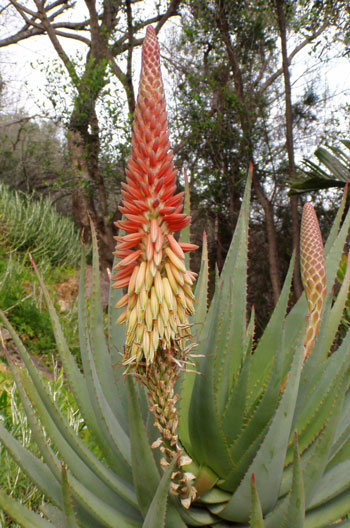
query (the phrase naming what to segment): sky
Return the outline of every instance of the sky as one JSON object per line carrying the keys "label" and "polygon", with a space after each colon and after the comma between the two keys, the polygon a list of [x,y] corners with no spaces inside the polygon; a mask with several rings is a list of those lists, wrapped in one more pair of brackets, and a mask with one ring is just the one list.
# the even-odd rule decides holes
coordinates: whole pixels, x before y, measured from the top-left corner
{"label": "sky", "polygon": [[[45,72],[41,70],[38,63],[57,60],[57,56],[47,36],[39,36],[21,42],[6,48],[0,48],[0,65],[2,74],[7,84],[6,100],[12,110],[23,110],[30,115],[42,115],[44,105],[49,108],[44,88],[47,81]],[[318,80],[320,92],[327,90],[331,96],[326,111],[332,112],[340,102],[350,101],[350,58],[344,58],[334,60],[324,65]],[[306,51],[297,55],[293,63],[292,73],[293,91],[294,98],[303,92],[311,77],[311,73],[315,67],[315,61]],[[86,45],[70,39],[60,39],[65,49],[73,57],[77,51],[86,52]],[[78,0],[73,19],[78,20],[83,19],[87,8],[82,0]],[[134,59],[135,78],[134,83],[136,90],[140,64],[140,56],[137,52]],[[11,24],[0,25],[0,39],[12,32]],[[163,29],[160,35],[160,40],[166,38],[167,31]],[[0,4],[6,0],[0,0]]]}

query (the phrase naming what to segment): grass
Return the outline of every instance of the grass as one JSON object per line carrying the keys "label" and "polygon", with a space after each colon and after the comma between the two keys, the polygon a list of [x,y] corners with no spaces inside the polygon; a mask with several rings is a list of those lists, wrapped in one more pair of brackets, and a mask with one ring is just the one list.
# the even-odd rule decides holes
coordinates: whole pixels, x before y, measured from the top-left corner
{"label": "grass", "polygon": [[[79,344],[77,318],[77,307],[72,290],[76,281],[76,267],[81,254],[80,236],[74,225],[69,219],[59,216],[47,198],[36,201],[21,193],[11,191],[7,186],[0,183],[0,308],[7,316],[35,361],[50,379],[47,383],[51,393],[75,430],[79,432],[88,444],[94,443],[89,435],[69,389],[65,385],[63,373],[57,362],[57,350],[51,323],[37,279],[29,262],[28,253],[32,254],[55,303],[69,347],[79,360]],[[37,456],[38,452],[34,441],[11,374],[0,356],[0,419],[12,435]],[[31,509],[37,511],[45,499],[40,491],[32,484],[0,443],[0,488]],[[0,528],[19,528],[19,525],[12,521],[0,509]]]}
{"label": "grass", "polygon": [[[34,273],[27,258],[20,258],[14,254],[8,254],[0,245],[0,308],[10,319],[12,324],[31,354],[39,358],[49,366],[51,362],[51,357],[56,355],[56,345],[49,315],[43,301],[43,296]],[[71,268],[53,268],[46,265],[41,267],[52,297],[56,300],[56,308],[61,311],[59,285],[74,278],[77,271]],[[72,352],[78,354],[79,348],[77,326],[77,310],[74,301],[62,314],[62,324]]]}
{"label": "grass", "polygon": [[[0,369],[0,419],[14,438],[18,440],[25,447],[36,455],[40,454],[33,440],[26,416],[21,404],[17,390],[11,375],[3,365]],[[0,444],[0,488],[27,506],[30,510],[39,511],[41,505],[45,502],[45,498],[40,491],[22,471],[7,452]],[[73,397],[65,385],[63,373],[55,364],[52,381],[46,381],[50,392],[75,431],[79,432],[89,445],[91,439],[87,434],[83,420],[75,404]],[[0,510],[0,528],[20,528],[18,524],[7,517],[5,513]]]}

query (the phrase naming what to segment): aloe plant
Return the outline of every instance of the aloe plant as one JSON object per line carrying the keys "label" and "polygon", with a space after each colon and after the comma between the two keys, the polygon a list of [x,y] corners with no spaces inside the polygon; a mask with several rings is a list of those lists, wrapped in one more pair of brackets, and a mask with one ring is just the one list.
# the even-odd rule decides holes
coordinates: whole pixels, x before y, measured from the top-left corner
{"label": "aloe plant", "polygon": [[83,372],[79,370],[68,348],[50,297],[38,273],[48,306],[65,374],[82,415],[99,449],[90,450],[75,433],[51,396],[9,321],[1,313],[1,320],[9,331],[26,367],[20,369],[7,354],[33,436],[41,453],[40,460],[15,441],[0,422],[0,440],[47,498],[40,517],[0,491],[0,506],[23,527],[150,528],[183,528],[187,526],[273,528],[316,528],[349,525],[346,515],[350,512],[350,396],[349,388],[350,336],[335,340],[349,292],[350,264],[335,302],[332,290],[349,229],[350,212],[342,222],[346,199],[345,195],[324,249],[317,221],[311,204],[306,204],[301,224],[302,276],[306,292],[289,312],[288,307],[294,262],[292,258],[280,299],[259,342],[254,341],[254,314],[247,311],[247,253],[251,173],[248,177],[240,215],[222,273],[217,277],[214,297],[208,302],[208,261],[205,237],[203,242],[201,267],[194,293],[196,312],[193,308],[191,284],[195,277],[186,267],[183,251],[196,249],[182,237],[178,243],[172,234],[190,221],[181,212],[183,195],[175,195],[175,177],[166,130],[166,118],[159,64],[159,49],[153,28],[149,28],[144,42],[140,94],[135,118],[133,146],[123,193],[122,214],[110,297],[106,338],[100,300],[97,240],[93,236],[93,294],[89,314],[85,302],[84,257],[82,267],[79,301],[79,326]]}

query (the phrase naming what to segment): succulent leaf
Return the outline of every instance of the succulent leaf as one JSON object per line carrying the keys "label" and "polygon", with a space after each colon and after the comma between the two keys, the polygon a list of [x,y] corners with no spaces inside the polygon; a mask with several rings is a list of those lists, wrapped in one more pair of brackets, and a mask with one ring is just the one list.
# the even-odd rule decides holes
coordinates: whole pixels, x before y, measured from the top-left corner
{"label": "succulent leaf", "polygon": [[[116,380],[114,372],[114,368],[106,339],[104,325],[104,315],[102,311],[100,288],[100,271],[98,250],[96,232],[94,227],[91,222],[92,244],[93,249],[92,274],[91,301],[90,312],[90,345],[97,377],[101,386],[105,398],[113,413],[121,424],[124,430],[127,429],[127,422],[124,409],[122,408],[120,399],[117,397],[116,384]],[[82,268],[80,273],[84,273],[84,268]],[[126,422],[124,427],[122,420]]]}
{"label": "succulent leaf", "polygon": [[250,394],[246,397],[250,400],[255,399],[261,389],[261,387],[268,376],[273,366],[275,351],[280,345],[283,328],[283,324],[286,314],[289,299],[295,261],[295,257],[293,254],[289,267],[288,272],[282,290],[280,297],[271,316],[270,320],[265,330],[256,347],[252,360],[252,366],[250,376]]}
{"label": "succulent leaf", "polygon": [[166,513],[168,498],[169,490],[173,471],[174,471],[177,460],[174,458],[163,475],[160,481],[146,515],[142,528],[154,528],[155,526],[159,526],[159,528],[165,528],[165,523]]}
{"label": "succulent leaf", "polygon": [[0,490],[0,507],[9,513],[12,519],[19,523],[23,528],[55,528],[52,523],[43,518],[31,511],[26,507],[10,496]]}
{"label": "succulent leaf", "polygon": [[336,279],[337,272],[339,264],[350,228],[350,209],[346,215],[342,224],[339,232],[328,252],[325,256],[326,261],[327,279],[326,285],[327,287],[327,291],[331,290]]}
{"label": "succulent leaf", "polygon": [[337,213],[330,231],[324,248],[324,252],[326,257],[327,257],[338,235],[340,227],[343,217],[346,205],[348,193],[348,186],[346,186],[343,193],[342,199],[339,206]]}
{"label": "succulent leaf", "polygon": [[132,463],[133,478],[135,490],[137,495],[140,509],[142,514],[146,515],[158,486],[160,481],[160,477],[147,436],[147,434],[142,419],[135,388],[131,379],[127,379],[129,419],[130,427],[130,436]]}
{"label": "succulent leaf", "polygon": [[263,442],[254,459],[252,464],[224,510],[220,514],[223,518],[237,522],[248,522],[248,516],[250,500],[250,483],[251,475],[254,474],[258,486],[262,510],[266,513],[272,509],[277,502],[280,484],[282,477],[285,455],[291,431],[293,412],[296,401],[302,364],[301,358],[302,352],[302,347],[300,343],[296,350],[286,387]]}
{"label": "succulent leaf", "polygon": [[[192,395],[189,416],[189,428],[191,439],[191,450],[190,454],[195,460],[199,460],[219,475],[225,475],[233,463],[228,452],[228,447],[223,436],[218,418],[218,412],[216,404],[213,380],[215,358],[211,352],[214,348],[218,334],[218,327],[217,323],[219,311],[218,308],[218,295],[213,300],[209,313],[213,310],[213,315],[208,335],[204,343],[199,349],[203,356],[201,359],[199,369],[202,374],[196,376]],[[215,452],[215,456],[211,455]]]}
{"label": "succulent leaf", "polygon": [[293,471],[293,477],[291,489],[288,499],[288,504],[286,516],[283,522],[282,528],[303,528],[305,516],[305,498],[303,474],[302,472],[301,461],[298,444],[298,437],[295,432],[294,439],[294,448]]}
{"label": "succulent leaf", "polygon": [[76,517],[70,487],[68,482],[66,468],[64,464],[62,464],[61,476],[61,480],[63,500],[63,507],[65,514],[65,519],[67,528],[79,528]]}
{"label": "succulent leaf", "polygon": [[346,272],[339,292],[337,296],[333,306],[330,312],[327,327],[327,331],[324,344],[324,349],[328,351],[331,349],[337,333],[348,297],[350,286],[350,261],[348,257],[347,261]]}
{"label": "succulent leaf", "polygon": [[255,476],[256,475],[252,474],[251,479],[251,499],[252,509],[250,517],[249,528],[264,528],[263,516],[260,502],[258,492],[256,487]]}
{"label": "succulent leaf", "polygon": [[[195,379],[194,371],[198,368],[199,357],[191,357],[190,360],[191,363],[182,374],[179,383],[180,402],[179,425],[178,429],[182,444],[189,453],[191,450],[190,446],[191,444],[190,439],[188,417],[191,396]],[[195,295],[198,305],[194,318],[193,333],[196,343],[199,343],[200,339],[207,315],[208,305],[208,280],[209,276],[207,238],[206,233],[203,233],[203,240],[200,272],[198,278],[195,291]]]}
{"label": "succulent leaf", "polygon": [[333,467],[329,470],[325,472],[315,489],[314,494],[308,508],[311,509],[326,503],[330,500],[339,495],[344,491],[350,488],[349,478],[350,468],[350,461],[349,459]]}
{"label": "succulent leaf", "polygon": [[14,439],[0,421],[0,439],[3,445],[4,445],[18,465],[30,478],[38,487],[42,492],[47,494],[51,501],[55,504],[59,506],[61,505],[61,489],[59,483],[46,464],[45,464],[21,445],[21,443]]}
{"label": "succulent leaf", "polygon": [[[91,349],[90,336],[88,327],[88,323],[86,303],[84,297],[84,266],[81,273],[80,282],[81,289],[79,299],[79,332],[81,348],[81,354],[88,396],[88,400],[83,403],[89,402],[89,415],[92,415],[93,430],[98,438],[104,453],[107,458],[113,466],[118,474],[127,480],[131,478],[129,469],[130,461],[130,447],[126,433],[111,409],[102,390],[100,381],[97,374],[96,367]],[[89,419],[85,418],[88,423]]]}

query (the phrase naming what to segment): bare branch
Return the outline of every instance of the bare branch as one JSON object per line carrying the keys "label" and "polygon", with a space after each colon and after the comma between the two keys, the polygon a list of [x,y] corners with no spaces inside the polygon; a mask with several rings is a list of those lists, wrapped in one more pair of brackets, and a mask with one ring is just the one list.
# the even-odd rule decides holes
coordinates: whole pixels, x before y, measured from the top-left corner
{"label": "bare branch", "polygon": [[89,46],[91,45],[91,41],[87,38],[81,35],[68,32],[64,32],[59,30],[55,30],[56,35],[59,36],[66,38],[70,38],[71,39],[80,41]]}
{"label": "bare branch", "polygon": [[20,4],[15,0],[10,0],[12,5],[23,15],[23,13],[25,13],[29,15],[35,19],[38,18],[38,14],[26,7],[21,4]]}
{"label": "bare branch", "polygon": [[[151,24],[157,23],[155,30],[157,34],[166,21],[171,17],[177,14],[177,8],[179,5],[181,0],[172,0],[170,3],[168,8],[165,13],[152,17],[134,26],[134,33],[138,32],[145,27]],[[115,56],[127,50],[129,45],[128,41],[128,36],[126,33],[124,36],[117,40],[114,44],[112,48],[112,55]],[[143,41],[143,37],[138,39],[134,39],[132,44],[134,48],[135,47],[141,45]]]}
{"label": "bare branch", "polygon": [[11,3],[8,3],[8,4],[0,9],[0,15],[5,11],[6,11],[7,8],[11,6]]}
{"label": "bare branch", "polygon": [[[325,20],[318,30],[312,35],[310,37],[306,37],[300,44],[295,47],[293,51],[289,54],[288,59],[288,66],[294,57],[306,46],[311,42],[321,35],[323,31],[327,28],[329,24],[328,20]],[[273,73],[265,82],[258,91],[258,96],[262,95],[265,91],[277,78],[283,74],[283,67],[281,67]]]}
{"label": "bare branch", "polygon": [[42,21],[42,25],[43,25],[58,55],[61,59],[65,66],[71,78],[74,85],[76,86],[78,81],[77,75],[74,66],[69,57],[66,53],[58,39],[55,29],[52,27],[40,2],[40,0],[34,0],[38,10],[38,13]]}
{"label": "bare branch", "polygon": [[28,116],[17,119],[13,121],[10,121],[6,122],[0,121],[0,128],[6,128],[13,125],[19,124],[24,122],[28,122],[28,121],[37,117],[38,117],[38,114],[36,114],[32,116]]}

